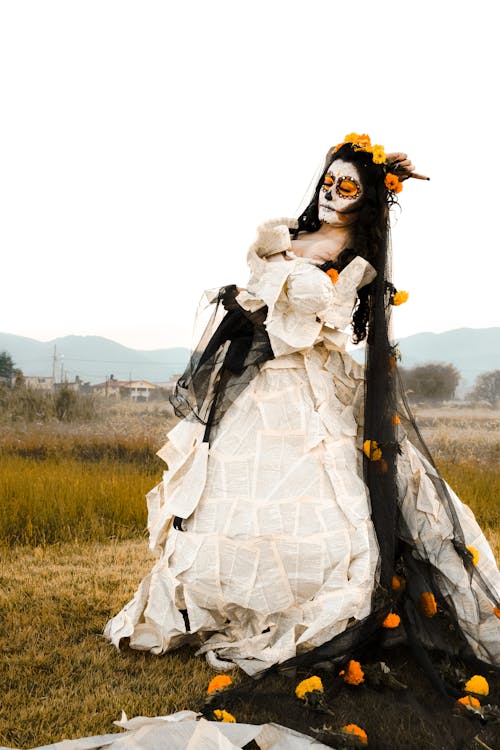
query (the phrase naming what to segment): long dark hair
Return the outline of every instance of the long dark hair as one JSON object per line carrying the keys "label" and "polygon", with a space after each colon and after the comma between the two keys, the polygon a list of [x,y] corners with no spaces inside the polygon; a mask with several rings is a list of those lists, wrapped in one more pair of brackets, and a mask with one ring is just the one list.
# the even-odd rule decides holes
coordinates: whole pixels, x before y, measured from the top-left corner
{"label": "long dark hair", "polygon": [[[364,191],[364,196],[352,234],[352,247],[343,250],[335,261],[329,261],[324,264],[323,270],[334,268],[340,272],[356,255],[364,258],[379,272],[380,265],[383,273],[385,269],[388,241],[388,222],[390,206],[397,202],[394,194],[387,190],[384,180],[387,171],[385,165],[374,163],[371,153],[356,149],[349,143],[345,143],[338,150],[330,149],[327,153],[322,171],[310,202],[298,219],[298,228],[291,231],[294,239],[301,232],[313,233],[319,230],[322,223],[318,216],[318,202],[320,191],[324,183],[325,176],[333,161],[340,159],[355,164],[361,174]],[[359,290],[357,305],[353,315],[353,342],[358,343],[366,339],[369,320],[370,299],[374,291],[374,283]]]}

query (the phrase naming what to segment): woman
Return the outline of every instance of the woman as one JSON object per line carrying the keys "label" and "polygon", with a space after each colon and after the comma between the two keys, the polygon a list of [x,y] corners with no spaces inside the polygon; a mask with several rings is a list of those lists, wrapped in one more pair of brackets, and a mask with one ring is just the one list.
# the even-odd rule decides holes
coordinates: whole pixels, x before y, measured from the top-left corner
{"label": "woman", "polygon": [[[105,635],[118,646],[121,638],[129,638],[130,647],[160,653],[192,641],[218,670],[237,664],[250,674],[291,659],[334,658],[373,638],[390,612],[399,609],[407,637],[419,648],[435,647],[500,665],[499,575],[492,552],[473,517],[441,479],[432,462],[409,442],[404,429],[416,431],[398,382],[395,349],[390,345],[390,306],[399,300],[390,280],[388,212],[402,186],[399,168],[366,136],[352,134],[329,152],[310,204],[297,221],[279,220],[262,224],[248,257],[251,274],[246,290],[227,287],[219,291],[213,322],[178,386],[174,401],[178,413],[184,417],[159,453],[169,466],[162,483],[148,495],[150,546],[159,559],[129,604],[106,625]],[[366,340],[366,370],[345,353],[348,325],[352,322],[355,342]],[[403,171],[407,177],[413,168],[404,160]],[[222,307],[227,311],[217,327]]]}

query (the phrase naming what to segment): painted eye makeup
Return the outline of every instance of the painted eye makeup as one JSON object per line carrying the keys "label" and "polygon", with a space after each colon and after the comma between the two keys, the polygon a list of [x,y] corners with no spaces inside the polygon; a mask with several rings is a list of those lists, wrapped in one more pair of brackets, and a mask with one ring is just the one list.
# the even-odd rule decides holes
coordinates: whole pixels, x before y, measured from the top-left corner
{"label": "painted eye makeup", "polygon": [[356,198],[359,195],[361,188],[358,182],[349,176],[339,178],[336,187],[336,191],[339,196],[343,198],[352,199]]}
{"label": "painted eye makeup", "polygon": [[334,180],[332,176],[328,173],[325,176],[323,186],[323,190],[327,190],[333,186],[334,182]]}

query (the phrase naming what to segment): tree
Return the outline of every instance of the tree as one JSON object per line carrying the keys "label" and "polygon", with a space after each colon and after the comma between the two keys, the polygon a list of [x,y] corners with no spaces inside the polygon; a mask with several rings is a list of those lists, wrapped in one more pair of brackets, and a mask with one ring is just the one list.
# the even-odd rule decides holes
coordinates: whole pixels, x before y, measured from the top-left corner
{"label": "tree", "polygon": [[0,380],[10,384],[15,372],[15,366],[11,356],[6,351],[0,352]]}
{"label": "tree", "polygon": [[500,370],[495,370],[480,374],[476,379],[474,388],[471,394],[471,400],[481,400],[486,401],[493,405],[498,401],[500,401]]}
{"label": "tree", "polygon": [[452,364],[436,363],[430,363],[423,365],[401,370],[401,374],[406,388],[413,400],[420,400],[439,401],[450,400],[454,398],[456,389],[460,380],[460,373]]}

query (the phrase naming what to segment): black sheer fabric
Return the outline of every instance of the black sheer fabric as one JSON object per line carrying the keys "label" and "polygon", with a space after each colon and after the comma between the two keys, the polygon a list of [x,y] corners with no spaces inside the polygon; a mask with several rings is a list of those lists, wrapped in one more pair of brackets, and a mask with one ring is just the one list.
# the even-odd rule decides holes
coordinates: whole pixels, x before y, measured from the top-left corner
{"label": "black sheer fabric", "polygon": [[[238,290],[234,284],[220,288],[214,303],[215,309],[198,345],[192,355],[185,371],[177,383],[174,394],[169,398],[177,417],[202,422],[206,427],[203,441],[209,442],[211,429],[218,424],[228,409],[257,373],[260,365],[274,356],[264,324],[268,308],[263,307],[252,314],[238,305],[235,298]],[[226,312],[217,326],[221,305]]]}

